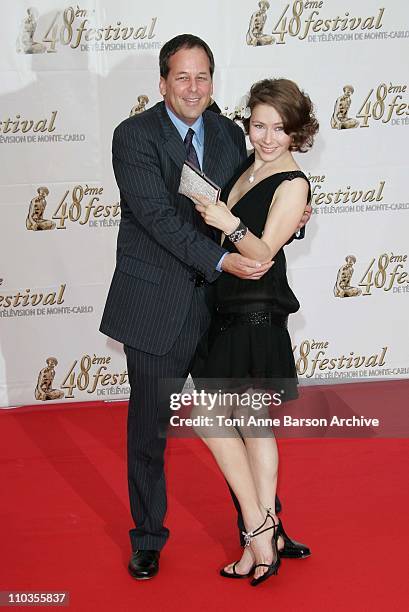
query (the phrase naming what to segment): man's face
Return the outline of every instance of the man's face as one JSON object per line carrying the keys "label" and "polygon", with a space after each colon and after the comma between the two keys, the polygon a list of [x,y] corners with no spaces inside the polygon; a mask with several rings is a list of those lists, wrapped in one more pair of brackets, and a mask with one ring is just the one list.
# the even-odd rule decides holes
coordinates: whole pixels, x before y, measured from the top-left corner
{"label": "man's face", "polygon": [[165,103],[176,116],[188,125],[192,125],[208,106],[213,92],[212,79],[210,73],[209,60],[204,50],[198,46],[190,49],[179,49],[169,60],[169,72],[167,78],[160,77],[160,92],[164,97]]}

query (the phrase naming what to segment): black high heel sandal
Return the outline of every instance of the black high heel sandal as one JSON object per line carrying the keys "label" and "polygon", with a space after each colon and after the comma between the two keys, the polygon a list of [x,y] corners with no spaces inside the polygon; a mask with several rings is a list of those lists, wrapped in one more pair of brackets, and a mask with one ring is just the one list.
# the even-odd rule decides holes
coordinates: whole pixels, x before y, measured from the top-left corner
{"label": "black high heel sandal", "polygon": [[255,567],[254,564],[248,573],[244,574],[237,573],[235,568],[239,562],[240,561],[235,561],[232,567],[232,572],[228,572],[223,567],[219,572],[221,576],[228,578],[238,579],[247,578],[251,576],[254,571]]}
{"label": "black high heel sandal", "polygon": [[[273,529],[274,533],[271,541],[274,557],[272,564],[265,564],[263,563],[255,564],[252,571],[253,571],[258,567],[266,567],[268,568],[266,572],[258,578],[254,578],[250,581],[251,586],[256,586],[267,579],[272,575],[277,575],[281,562],[277,546],[278,534],[278,523],[276,523],[268,508],[264,522],[257,528],[251,532],[246,533],[242,531],[245,541],[245,545],[249,546],[253,538],[259,535]],[[273,524],[272,526],[264,528],[269,518],[272,520]]]}
{"label": "black high heel sandal", "polygon": [[310,548],[304,544],[291,539],[287,534],[284,529],[280,518],[278,518],[279,522],[277,532],[278,537],[281,536],[284,542],[284,547],[278,552],[282,558],[299,559],[307,558],[312,555]]}

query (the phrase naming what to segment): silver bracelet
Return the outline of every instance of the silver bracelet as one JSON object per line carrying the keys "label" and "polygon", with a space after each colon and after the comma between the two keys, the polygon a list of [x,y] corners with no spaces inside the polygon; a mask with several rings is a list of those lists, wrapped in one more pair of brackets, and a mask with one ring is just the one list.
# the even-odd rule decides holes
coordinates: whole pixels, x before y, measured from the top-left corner
{"label": "silver bracelet", "polygon": [[230,241],[234,243],[241,241],[246,235],[248,231],[248,229],[240,219],[240,221],[238,226],[232,233],[228,234],[225,234]]}

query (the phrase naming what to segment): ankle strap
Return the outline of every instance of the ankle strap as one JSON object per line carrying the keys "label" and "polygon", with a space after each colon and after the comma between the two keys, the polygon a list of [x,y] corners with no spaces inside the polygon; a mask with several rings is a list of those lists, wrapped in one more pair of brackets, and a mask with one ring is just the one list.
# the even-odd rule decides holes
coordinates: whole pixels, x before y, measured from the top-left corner
{"label": "ankle strap", "polygon": [[[266,517],[263,523],[259,527],[254,530],[250,532],[241,531],[245,541],[245,547],[250,546],[251,542],[251,539],[269,530],[274,529],[274,530],[279,526],[275,522],[273,517],[270,513],[269,509],[267,509]],[[263,529],[269,517],[273,520],[273,525],[269,527]]]}

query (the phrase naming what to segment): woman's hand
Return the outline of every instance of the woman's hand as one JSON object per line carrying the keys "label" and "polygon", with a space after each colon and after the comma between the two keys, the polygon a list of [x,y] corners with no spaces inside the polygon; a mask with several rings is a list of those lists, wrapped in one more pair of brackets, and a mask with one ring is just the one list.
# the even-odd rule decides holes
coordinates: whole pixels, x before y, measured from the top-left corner
{"label": "woman's hand", "polygon": [[240,221],[238,217],[235,217],[227,207],[225,203],[221,201],[219,201],[215,204],[201,196],[195,196],[195,200],[200,203],[195,205],[196,211],[198,211],[201,215],[206,224],[216,228],[227,234],[232,233],[238,226]]}
{"label": "woman's hand", "polygon": [[298,226],[296,230],[297,231],[301,230],[308,222],[310,219],[312,212],[312,206],[309,204],[307,204],[304,211],[303,215]]}

